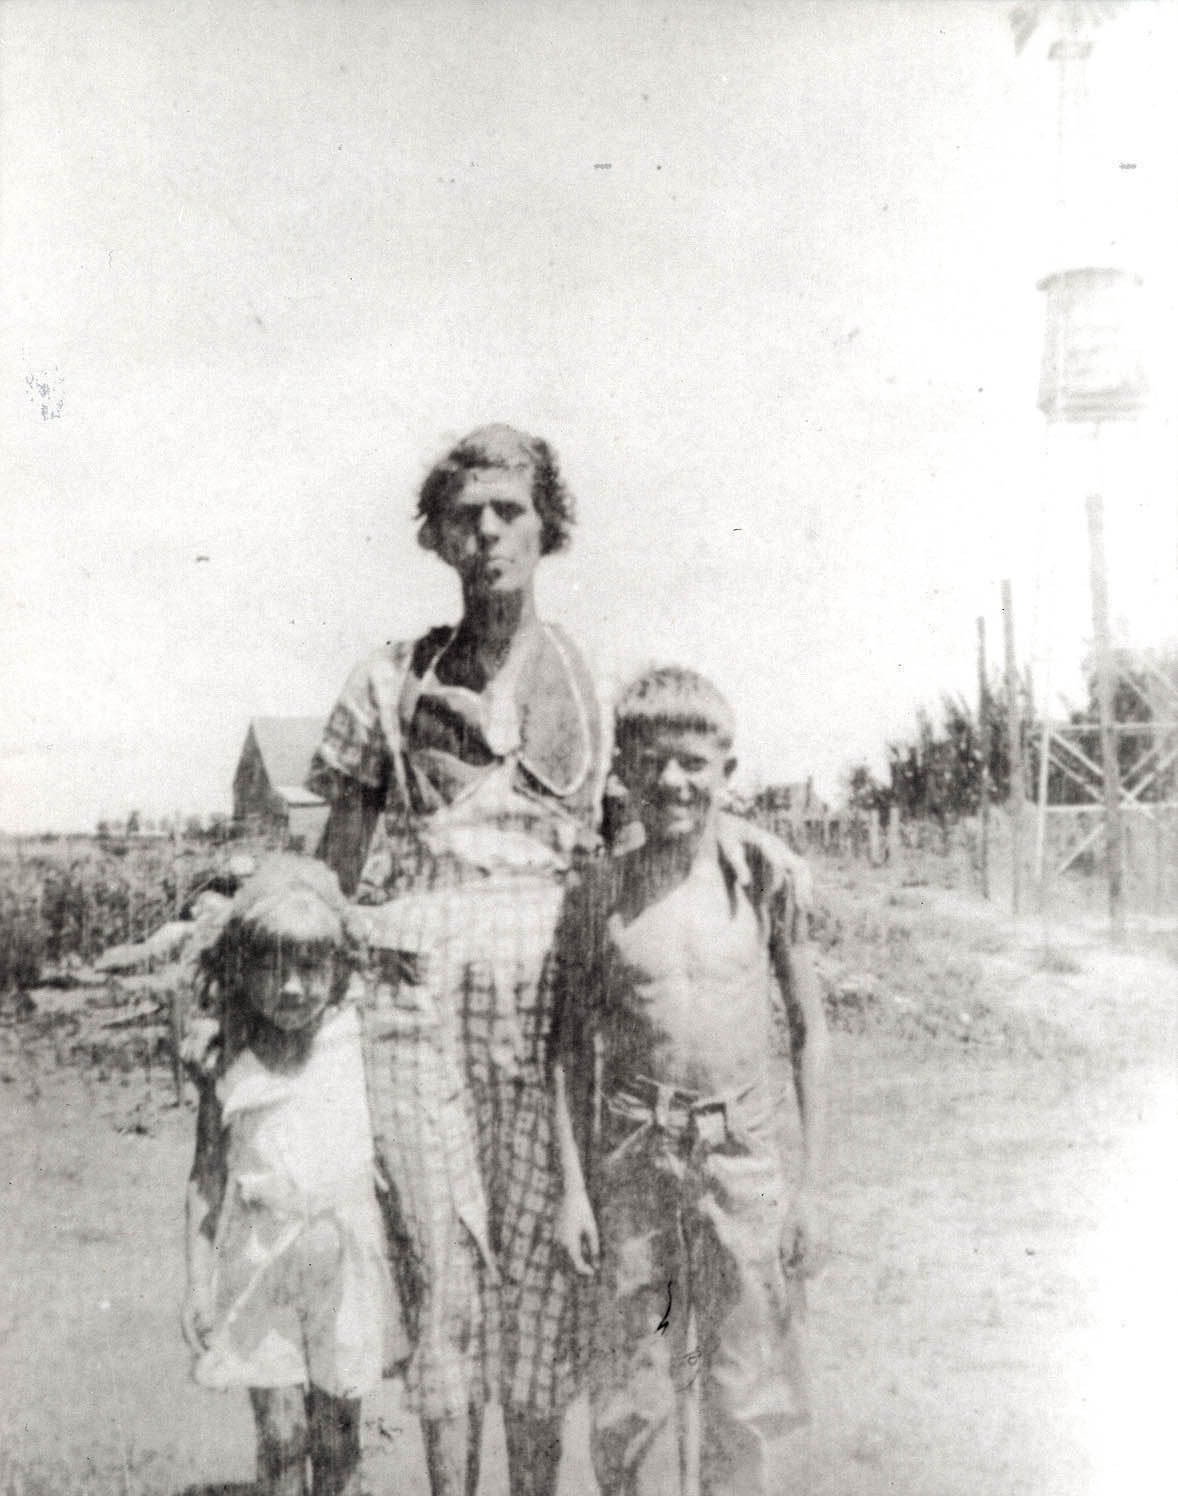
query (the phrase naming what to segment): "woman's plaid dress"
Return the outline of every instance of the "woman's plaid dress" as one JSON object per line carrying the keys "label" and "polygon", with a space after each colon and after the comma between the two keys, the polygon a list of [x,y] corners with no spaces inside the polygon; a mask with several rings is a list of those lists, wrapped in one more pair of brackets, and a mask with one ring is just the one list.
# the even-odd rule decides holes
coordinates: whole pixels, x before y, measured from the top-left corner
{"label": "woman's plaid dress", "polygon": [[348,778],[385,802],[363,869],[358,896],[369,908],[375,961],[366,1021],[367,1074],[378,1156],[390,1184],[406,1313],[415,1347],[406,1374],[411,1401],[420,1415],[436,1419],[497,1397],[514,1410],[545,1417],[561,1411],[574,1393],[571,1287],[552,1237],[556,1189],[551,1167],[546,1055],[551,1018],[549,959],[565,876],[594,819],[601,760],[600,729],[592,690],[581,659],[557,631],[544,626],[522,664],[481,696],[439,681],[435,669],[450,637],[448,629],[382,652],[353,673],[330,719],[308,783],[334,800]]}

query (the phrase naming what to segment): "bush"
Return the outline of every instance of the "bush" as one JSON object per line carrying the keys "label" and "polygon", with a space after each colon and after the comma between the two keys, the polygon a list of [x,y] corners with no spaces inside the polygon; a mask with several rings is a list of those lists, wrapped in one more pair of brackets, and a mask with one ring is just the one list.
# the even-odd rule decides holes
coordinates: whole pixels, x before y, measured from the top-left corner
{"label": "bush", "polygon": [[45,950],[45,940],[35,909],[22,908],[17,900],[4,897],[0,918],[0,995],[35,987],[39,981]]}

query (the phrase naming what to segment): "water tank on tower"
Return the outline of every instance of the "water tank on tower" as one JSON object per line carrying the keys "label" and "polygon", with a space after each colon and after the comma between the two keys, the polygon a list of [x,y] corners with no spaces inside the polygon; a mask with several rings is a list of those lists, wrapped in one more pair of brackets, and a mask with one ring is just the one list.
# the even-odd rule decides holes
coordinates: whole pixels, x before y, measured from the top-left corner
{"label": "water tank on tower", "polygon": [[1046,277],[1037,287],[1046,294],[1046,323],[1038,405],[1049,420],[1085,423],[1132,419],[1143,407],[1147,391],[1142,352],[1141,277],[1129,271],[1111,268],[1081,268],[1062,271]]}

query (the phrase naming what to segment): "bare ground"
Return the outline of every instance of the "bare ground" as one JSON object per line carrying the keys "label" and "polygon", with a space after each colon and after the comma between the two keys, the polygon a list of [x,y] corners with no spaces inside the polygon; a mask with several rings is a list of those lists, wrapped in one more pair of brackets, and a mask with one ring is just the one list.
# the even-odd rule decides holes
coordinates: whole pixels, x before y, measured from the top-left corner
{"label": "bare ground", "polygon": [[[1162,936],[1116,953],[1088,926],[1056,931],[1048,948],[1032,926],[1014,926],[973,898],[832,871],[824,943],[837,1017],[833,1152],[829,1189],[830,1263],[810,1291],[818,1405],[812,1459],[814,1496],[1086,1496],[1178,1490],[1169,1408],[1175,1335],[1175,1020],[1178,973]],[[171,1102],[166,1074],[107,1074],[55,1062],[52,1046],[13,1022],[0,1031],[0,1145],[4,1159],[0,1252],[0,1496],[154,1496],[249,1482],[253,1441],[245,1398],[202,1392],[189,1383],[177,1315],[182,1283],[181,1203],[190,1150],[191,1110]],[[370,1482],[375,1492],[424,1493],[418,1435],[392,1384],[367,1409]],[[582,1411],[573,1413],[564,1491],[589,1496]],[[493,1437],[483,1487],[485,1496],[504,1490],[501,1451]]]}

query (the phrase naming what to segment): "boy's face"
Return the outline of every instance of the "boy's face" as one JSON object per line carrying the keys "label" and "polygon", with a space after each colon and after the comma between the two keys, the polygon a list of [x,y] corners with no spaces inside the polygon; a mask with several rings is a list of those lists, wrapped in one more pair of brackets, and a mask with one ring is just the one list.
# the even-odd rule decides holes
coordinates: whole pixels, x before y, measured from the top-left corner
{"label": "boy's face", "polygon": [[713,733],[670,727],[651,727],[635,733],[623,747],[617,766],[618,775],[626,787],[643,826],[647,844],[668,846],[700,839],[716,809],[719,795],[735,764],[727,748],[722,747]]}
{"label": "boy's face", "polygon": [[332,960],[321,955],[296,950],[263,954],[256,959],[247,986],[252,1005],[256,1011],[275,1027],[285,1032],[294,1032],[311,1027],[319,1020],[331,998],[334,974]]}

